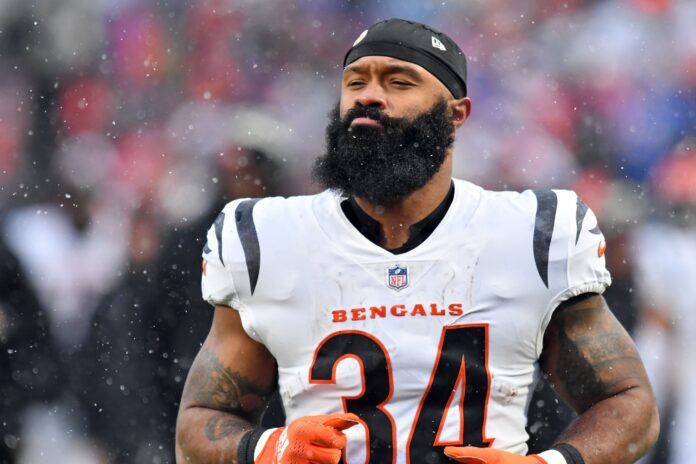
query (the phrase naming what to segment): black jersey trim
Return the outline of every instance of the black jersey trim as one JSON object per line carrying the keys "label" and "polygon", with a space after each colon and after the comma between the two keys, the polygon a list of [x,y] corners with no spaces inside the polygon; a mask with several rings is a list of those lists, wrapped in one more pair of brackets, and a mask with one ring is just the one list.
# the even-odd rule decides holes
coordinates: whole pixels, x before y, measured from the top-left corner
{"label": "black jersey trim", "polygon": [[537,199],[537,207],[533,238],[533,250],[536,266],[539,274],[546,287],[549,288],[548,278],[549,252],[555,224],[555,219],[558,201],[556,193],[552,190],[534,190],[533,192]]}
{"label": "black jersey trim", "polygon": [[597,235],[601,235],[602,233],[598,225],[593,228],[594,229],[589,230],[590,233]]}
{"label": "black jersey trim", "polygon": [[224,212],[220,212],[214,222],[215,233],[218,244],[218,252],[219,258],[223,266],[224,266],[223,254],[222,249],[222,234],[225,218]]}
{"label": "black jersey trim", "polygon": [[238,206],[235,213],[236,224],[238,235],[240,239],[245,257],[250,284],[251,293],[253,296],[258,279],[260,267],[260,248],[257,231],[253,219],[253,210],[260,198],[242,201]]}
{"label": "black jersey trim", "polygon": [[[397,255],[405,253],[414,249],[425,241],[435,230],[445,216],[454,199],[455,190],[453,181],[446,196],[440,204],[426,217],[417,223],[410,226],[409,231],[409,238],[405,244],[395,249],[386,250],[393,254]],[[350,223],[364,236],[373,243],[379,246],[381,239],[381,228],[380,223],[371,217],[360,208],[360,207],[352,197],[341,202],[340,206],[344,214]]]}
{"label": "black jersey trim", "polygon": [[582,224],[585,217],[589,208],[578,196],[576,203],[577,203],[576,208],[576,222],[577,226],[576,231],[576,237],[575,244],[577,244],[582,228]]}

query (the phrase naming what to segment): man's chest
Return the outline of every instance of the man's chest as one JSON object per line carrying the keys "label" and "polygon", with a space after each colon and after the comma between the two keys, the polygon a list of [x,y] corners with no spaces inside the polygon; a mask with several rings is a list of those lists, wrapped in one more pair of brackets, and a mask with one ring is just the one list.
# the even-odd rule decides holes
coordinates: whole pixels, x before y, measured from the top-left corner
{"label": "man's chest", "polygon": [[[317,359],[327,359],[333,352],[337,365],[342,361],[337,358],[350,355],[354,360],[375,359],[372,352],[385,359],[394,379],[404,377],[399,383],[400,392],[422,392],[424,375],[429,376],[439,358],[456,360],[466,356],[470,359],[483,359],[494,369],[516,369],[534,362],[540,311],[526,293],[510,288],[517,282],[505,282],[481,268],[478,254],[460,250],[458,259],[412,259],[396,256],[390,259],[362,263],[340,258],[322,266],[309,259],[300,278],[276,297],[257,302],[255,326],[263,328],[263,340],[281,367],[302,366],[308,370]],[[363,365],[360,369],[369,370],[370,366]]]}
{"label": "man's chest", "polygon": [[275,315],[264,322],[264,342],[278,362],[280,390],[289,420],[304,415],[347,410],[364,418],[372,450],[389,450],[392,444],[417,456],[423,444],[464,442],[484,446],[488,439],[486,420],[495,416],[496,407],[504,407],[523,418],[526,388],[533,382],[538,321],[528,309],[529,301],[511,298],[509,290],[501,295],[496,290],[500,283],[481,274],[474,255],[470,260],[398,260],[375,263],[342,263],[313,272],[320,284],[307,284],[282,300],[271,302],[275,309],[264,313]]}

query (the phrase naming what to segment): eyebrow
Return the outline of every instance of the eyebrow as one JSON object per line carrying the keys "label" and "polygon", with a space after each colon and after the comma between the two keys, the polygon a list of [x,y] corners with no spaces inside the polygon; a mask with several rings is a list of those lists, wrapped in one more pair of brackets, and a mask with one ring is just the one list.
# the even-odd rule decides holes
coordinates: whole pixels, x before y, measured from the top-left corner
{"label": "eyebrow", "polygon": [[[416,69],[412,68],[412,67],[394,64],[390,65],[386,65],[386,74],[404,74],[410,77],[415,80],[422,81],[422,78]],[[352,72],[359,74],[366,74],[366,67],[358,65],[348,65],[344,70],[344,74]]]}

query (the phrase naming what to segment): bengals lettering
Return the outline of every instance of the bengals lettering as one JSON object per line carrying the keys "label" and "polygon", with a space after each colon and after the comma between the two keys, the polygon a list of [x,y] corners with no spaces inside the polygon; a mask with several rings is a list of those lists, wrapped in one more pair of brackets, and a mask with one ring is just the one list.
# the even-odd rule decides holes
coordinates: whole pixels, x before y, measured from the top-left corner
{"label": "bengals lettering", "polygon": [[449,304],[446,308],[440,308],[436,303],[427,305],[421,304],[417,304],[408,307],[402,304],[394,305],[389,307],[385,305],[379,306],[362,307],[349,309],[336,309],[332,311],[332,322],[336,323],[345,322],[349,320],[354,321],[391,317],[396,317],[437,316],[460,316],[464,313],[462,303],[456,303]]}

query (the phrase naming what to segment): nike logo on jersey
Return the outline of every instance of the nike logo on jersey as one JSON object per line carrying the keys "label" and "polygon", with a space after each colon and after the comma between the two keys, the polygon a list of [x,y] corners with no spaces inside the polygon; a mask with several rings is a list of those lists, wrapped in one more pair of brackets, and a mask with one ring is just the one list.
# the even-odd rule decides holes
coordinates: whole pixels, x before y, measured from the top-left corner
{"label": "nike logo on jersey", "polygon": [[599,258],[603,257],[607,247],[607,243],[603,240],[601,240],[598,246],[598,256]]}
{"label": "nike logo on jersey", "polygon": [[338,323],[350,321],[359,321],[369,319],[381,319],[389,317],[396,317],[437,316],[460,316],[464,313],[462,303],[451,303],[445,308],[440,308],[438,304],[434,303],[430,304],[421,304],[419,303],[408,307],[406,305],[400,304],[389,306],[383,305],[379,306],[361,307],[349,309],[336,309],[331,311],[333,323]]}

